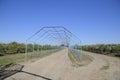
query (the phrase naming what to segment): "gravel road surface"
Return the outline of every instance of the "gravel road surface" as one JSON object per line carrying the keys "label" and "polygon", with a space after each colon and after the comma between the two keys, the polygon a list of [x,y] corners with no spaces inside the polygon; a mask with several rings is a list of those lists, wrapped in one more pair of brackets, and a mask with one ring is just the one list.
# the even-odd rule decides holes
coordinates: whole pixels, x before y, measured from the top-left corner
{"label": "gravel road surface", "polygon": [[38,60],[34,62],[30,62],[26,63],[24,68],[23,68],[22,72],[17,73],[5,79],[6,80],[120,80],[120,59],[118,58],[103,55],[87,52],[86,53],[93,57],[93,61],[87,65],[79,67],[75,67],[71,62],[68,56],[68,51],[69,50],[65,49],[51,55],[44,58]]}

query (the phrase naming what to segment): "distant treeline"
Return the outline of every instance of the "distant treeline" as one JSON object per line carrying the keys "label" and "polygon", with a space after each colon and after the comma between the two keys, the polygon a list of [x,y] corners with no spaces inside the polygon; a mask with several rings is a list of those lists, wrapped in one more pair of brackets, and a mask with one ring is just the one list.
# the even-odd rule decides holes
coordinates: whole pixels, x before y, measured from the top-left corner
{"label": "distant treeline", "polygon": [[82,48],[83,50],[93,52],[102,54],[106,54],[116,56],[120,56],[120,44],[98,44],[96,45],[86,45],[82,46]]}
{"label": "distant treeline", "polygon": [[[0,56],[2,56],[8,54],[12,54],[21,53],[25,53],[25,50],[26,44],[22,43],[12,42],[7,44],[3,43],[0,43]],[[39,50],[43,49],[41,50],[45,50],[57,48],[59,47],[57,46],[45,45],[43,46],[36,44],[35,43],[34,48],[35,51]],[[33,44],[27,44],[27,48],[28,52],[32,52],[33,50]]]}

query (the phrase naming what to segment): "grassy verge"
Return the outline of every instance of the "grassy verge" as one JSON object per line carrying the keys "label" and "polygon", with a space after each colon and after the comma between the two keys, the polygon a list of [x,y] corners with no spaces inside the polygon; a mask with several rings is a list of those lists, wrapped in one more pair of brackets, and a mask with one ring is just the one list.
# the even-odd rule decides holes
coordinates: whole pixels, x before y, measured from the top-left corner
{"label": "grassy verge", "polygon": [[83,66],[89,64],[92,60],[93,58],[89,55],[84,52],[82,54],[82,61],[79,61],[69,49],[68,51],[68,55],[70,59],[73,64],[73,66],[78,67]]}
{"label": "grassy verge", "polygon": [[[0,65],[6,65],[4,64],[14,63],[23,62],[24,60],[25,54],[23,53],[18,53],[20,54],[16,54],[8,55],[0,57]],[[47,56],[60,50],[62,49],[56,49],[54,50],[44,50],[40,52],[37,53],[36,51],[34,54],[34,58],[32,58],[33,54],[34,53],[30,52],[28,54],[28,59],[32,59],[31,58],[33,59],[37,57],[37,58],[41,58]],[[38,55],[38,53],[39,53],[39,54]]]}
{"label": "grassy verge", "polygon": [[81,64],[81,63],[73,54],[69,49],[68,51],[68,55],[70,59],[73,64],[73,66],[78,67],[79,66],[83,66],[83,64]]}
{"label": "grassy verge", "polygon": [[1,57],[0,58],[0,65],[5,65],[5,64],[18,62],[24,61],[24,54],[13,54],[15,55],[11,54],[13,55],[8,55]]}

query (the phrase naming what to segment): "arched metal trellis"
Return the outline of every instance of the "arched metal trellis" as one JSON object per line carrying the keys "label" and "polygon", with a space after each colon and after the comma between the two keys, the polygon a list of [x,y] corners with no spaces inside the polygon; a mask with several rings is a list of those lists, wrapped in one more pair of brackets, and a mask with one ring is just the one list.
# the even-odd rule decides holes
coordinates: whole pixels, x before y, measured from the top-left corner
{"label": "arched metal trellis", "polygon": [[25,56],[25,60],[27,60],[28,56],[29,46],[27,46],[31,44],[32,46],[32,57],[35,56],[34,54],[35,52],[35,46],[36,48],[35,44],[37,44],[37,48],[36,53],[38,53],[35,55],[39,56],[40,56],[39,53],[40,54],[45,45],[56,46],[59,48],[64,47],[64,48],[67,47],[71,50],[76,57],[77,58],[81,61],[82,59],[82,51],[81,47],[79,53],[77,49],[76,51],[76,47],[81,45],[81,40],[77,37],[71,32],[64,27],[62,26],[46,26],[48,27],[43,27],[34,34],[27,39],[26,42]]}

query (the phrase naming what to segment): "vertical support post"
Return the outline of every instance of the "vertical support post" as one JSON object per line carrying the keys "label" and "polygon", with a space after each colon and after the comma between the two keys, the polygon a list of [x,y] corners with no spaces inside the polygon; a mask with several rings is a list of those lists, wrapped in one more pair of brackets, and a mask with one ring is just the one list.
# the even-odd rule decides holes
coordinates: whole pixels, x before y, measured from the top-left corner
{"label": "vertical support post", "polygon": [[34,56],[34,44],[36,43],[33,43],[33,48],[32,59]]}
{"label": "vertical support post", "polygon": [[27,41],[26,39],[26,43],[25,52],[25,62],[27,59]]}
{"label": "vertical support post", "polygon": [[39,53],[39,45],[37,45],[37,52],[36,56],[38,57]]}
{"label": "vertical support post", "polygon": [[40,58],[41,49],[41,45],[39,45],[39,54],[38,54]]}
{"label": "vertical support post", "polygon": [[82,49],[81,40],[80,42],[80,57],[79,55],[80,61],[82,61]]}
{"label": "vertical support post", "polygon": [[40,54],[42,54],[42,46],[41,44],[41,49]]}
{"label": "vertical support post", "polygon": [[40,54],[42,54],[43,45],[41,45],[41,49]]}

